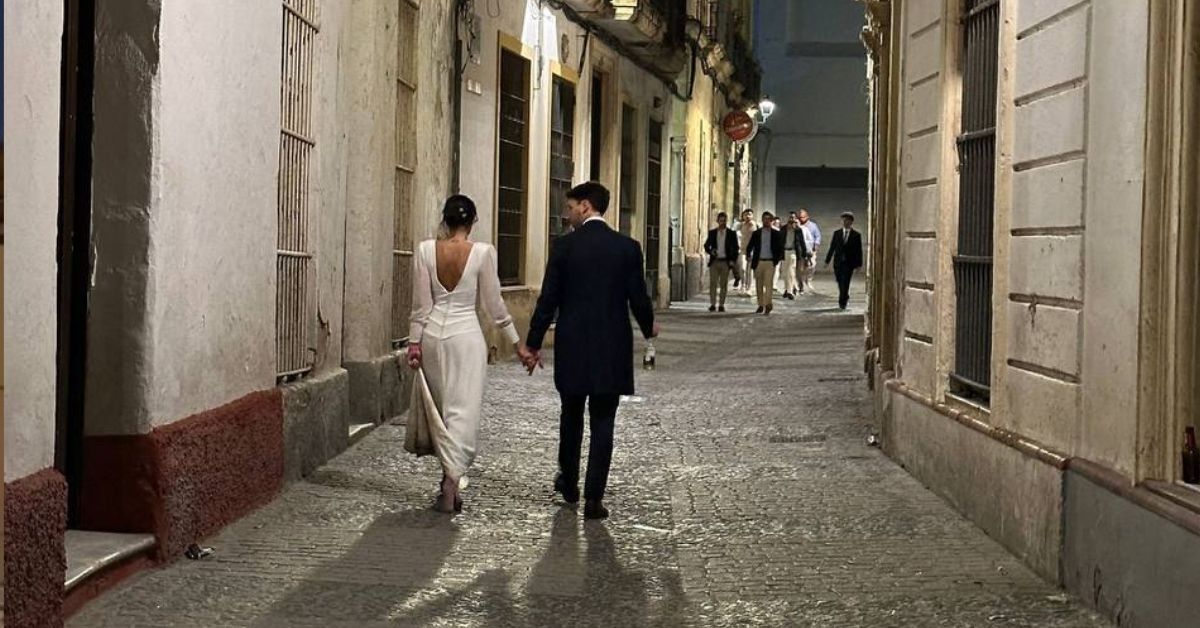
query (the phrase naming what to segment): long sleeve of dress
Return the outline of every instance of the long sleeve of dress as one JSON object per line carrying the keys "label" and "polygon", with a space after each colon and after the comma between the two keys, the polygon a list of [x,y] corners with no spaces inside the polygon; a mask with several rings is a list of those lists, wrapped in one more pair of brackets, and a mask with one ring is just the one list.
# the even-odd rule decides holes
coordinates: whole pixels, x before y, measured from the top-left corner
{"label": "long sleeve of dress", "polygon": [[513,320],[503,300],[498,274],[497,254],[494,246],[488,245],[485,250],[484,260],[479,279],[479,293],[482,305],[487,314],[504,335],[505,339],[512,344],[518,343],[520,339]]}
{"label": "long sleeve of dress", "polygon": [[416,344],[420,342],[430,314],[433,307],[433,298],[431,281],[429,271],[422,261],[425,246],[422,242],[414,256],[412,278],[413,276],[412,310],[410,318],[409,343]]}

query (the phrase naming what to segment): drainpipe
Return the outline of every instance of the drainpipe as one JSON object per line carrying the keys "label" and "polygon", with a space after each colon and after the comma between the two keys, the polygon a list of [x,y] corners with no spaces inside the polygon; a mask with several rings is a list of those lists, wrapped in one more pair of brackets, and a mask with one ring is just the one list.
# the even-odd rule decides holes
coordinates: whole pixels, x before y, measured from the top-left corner
{"label": "drainpipe", "polygon": [[454,53],[453,57],[454,69],[451,79],[450,93],[453,105],[451,147],[451,191],[455,194],[460,193],[461,131],[462,123],[462,95],[461,91],[464,69],[462,46],[460,29],[461,23],[461,14],[465,4],[465,0],[457,0],[451,9],[454,26]]}

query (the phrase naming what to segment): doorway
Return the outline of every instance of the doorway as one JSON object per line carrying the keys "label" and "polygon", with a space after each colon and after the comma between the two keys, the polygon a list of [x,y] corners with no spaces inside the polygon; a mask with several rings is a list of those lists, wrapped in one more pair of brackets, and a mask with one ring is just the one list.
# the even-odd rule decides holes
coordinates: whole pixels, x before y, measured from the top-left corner
{"label": "doorway", "polygon": [[84,418],[88,306],[92,262],[90,252],[92,217],[92,149],[95,40],[95,0],[66,0],[61,77],[60,176],[58,252],[58,289],[56,419],[55,467],[65,476],[68,486],[68,527],[77,527],[80,515],[80,492],[83,476]]}

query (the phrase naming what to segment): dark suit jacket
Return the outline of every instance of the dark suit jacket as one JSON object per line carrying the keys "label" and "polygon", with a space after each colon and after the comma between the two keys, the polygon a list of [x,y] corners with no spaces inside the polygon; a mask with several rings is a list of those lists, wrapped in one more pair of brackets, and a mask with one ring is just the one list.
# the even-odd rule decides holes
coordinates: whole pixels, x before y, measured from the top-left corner
{"label": "dark suit jacket", "polygon": [[[737,262],[739,255],[739,249],[737,243],[737,233],[732,229],[726,227],[725,242],[725,249],[726,259],[731,263]],[[717,260],[718,244],[717,240],[718,234],[718,229],[713,229],[709,231],[707,239],[704,245],[704,249],[709,257],[708,265],[710,266]]]}
{"label": "dark suit jacket", "polygon": [[785,236],[782,230],[776,231],[768,227],[762,227],[754,232],[751,237],[747,248],[748,254],[751,258],[751,269],[757,269],[760,259],[762,251],[762,239],[764,231],[769,232],[771,239],[771,252],[772,256],[770,261],[777,263],[781,262],[785,257]]}
{"label": "dark suit jacket", "polygon": [[863,255],[861,234],[855,230],[851,229],[848,241],[843,241],[843,230],[839,228],[834,235],[825,260],[827,264],[832,260],[836,267],[855,269],[861,268],[863,261]]}
{"label": "dark suit jacket", "polygon": [[639,244],[599,221],[592,221],[555,240],[527,339],[529,348],[539,349],[550,324],[557,318],[555,334],[555,385],[561,393],[579,395],[606,394],[630,394],[634,393],[633,338],[629,316],[631,309],[644,337],[652,335],[654,315],[645,280],[642,251]]}

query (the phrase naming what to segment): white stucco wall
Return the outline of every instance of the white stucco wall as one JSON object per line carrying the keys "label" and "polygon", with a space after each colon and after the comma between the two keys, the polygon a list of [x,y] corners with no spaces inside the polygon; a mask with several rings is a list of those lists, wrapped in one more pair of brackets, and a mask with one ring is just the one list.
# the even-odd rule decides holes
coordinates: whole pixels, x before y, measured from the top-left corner
{"label": "white stucco wall", "polygon": [[1141,216],[1143,210],[1147,65],[1149,0],[1128,0],[1121,2],[1093,2],[1092,43],[1089,47],[1088,149],[1087,232],[1085,239],[1085,299],[1082,352],[1084,397],[1080,455],[1111,466],[1132,478],[1136,469],[1139,319]]}
{"label": "white stucco wall", "polygon": [[353,83],[350,77],[350,59],[345,53],[353,37],[351,3],[326,3],[321,5],[320,28],[314,59],[313,132],[317,145],[313,157],[311,181],[310,238],[315,278],[313,300],[309,323],[316,352],[313,373],[320,373],[341,368],[345,269],[347,178],[351,165],[349,161],[349,130],[347,118]]}
{"label": "white stucco wall", "polygon": [[218,406],[274,384],[274,346],[276,206],[279,134],[280,9],[277,3],[221,0],[201,3],[163,3],[160,28],[161,47],[160,88],[156,102],[158,136],[154,166],[155,194],[151,228],[149,304],[153,333],[149,346],[152,367],[148,404],[152,427]]}
{"label": "white stucco wall", "polygon": [[[454,71],[453,36],[455,15],[451,7],[432,2],[428,7],[423,4],[420,17],[421,21],[418,37],[418,75],[419,87],[417,95],[416,127],[418,154],[418,168],[414,201],[411,211],[411,223],[414,242],[433,234],[433,227],[440,221],[443,202],[451,192],[453,107]],[[463,143],[463,154],[475,152],[476,145]],[[475,97],[463,91],[462,96],[465,100]],[[464,133],[466,127],[464,109]]]}
{"label": "white stucco wall", "polygon": [[355,140],[348,145],[349,158],[354,165],[347,173],[346,215],[346,291],[343,357],[345,361],[364,361],[385,354],[390,347],[391,330],[389,322],[392,296],[394,209],[389,201],[394,195],[396,172],[396,64],[398,45],[416,51],[416,42],[397,42],[398,4],[366,0],[353,0],[350,26],[355,34],[348,43],[349,63],[346,69],[350,92],[348,107],[343,119]]}
{"label": "white stucco wall", "polygon": [[1010,212],[1011,234],[1007,234],[1010,257],[1007,269],[1010,301],[994,322],[1003,326],[1004,345],[992,349],[1006,354],[1000,379],[1004,384],[996,398],[994,417],[996,423],[1064,451],[1071,451],[1078,438],[1082,395],[1080,342],[1084,297],[1083,275],[1084,271],[1085,179],[1083,174],[1090,157],[1086,142],[1087,120],[1084,110],[1089,95],[1087,53],[1091,29],[1091,11],[1087,2],[1064,14],[1043,0],[1023,0],[1016,5],[1016,35],[1013,80],[1013,126],[1011,207],[997,206],[997,212]]}
{"label": "white stucco wall", "polygon": [[56,367],[57,276],[56,249],[58,209],[60,78],[63,20],[63,3],[52,0],[5,2],[4,37],[4,117],[6,122],[4,207],[6,212],[4,280],[4,423],[5,481],[12,481],[53,465],[54,458]]}
{"label": "white stucco wall", "polygon": [[942,208],[941,158],[944,78],[942,74],[944,29],[941,13],[937,11],[921,11],[922,5],[914,5],[906,13],[901,33],[905,38],[903,60],[903,84],[896,90],[902,99],[902,133],[901,188],[899,201],[901,240],[900,254],[902,276],[906,286],[901,325],[903,332],[899,361],[901,378],[910,386],[931,395],[938,389],[934,344],[945,326],[939,313],[939,303],[945,291],[938,285],[938,258]]}

